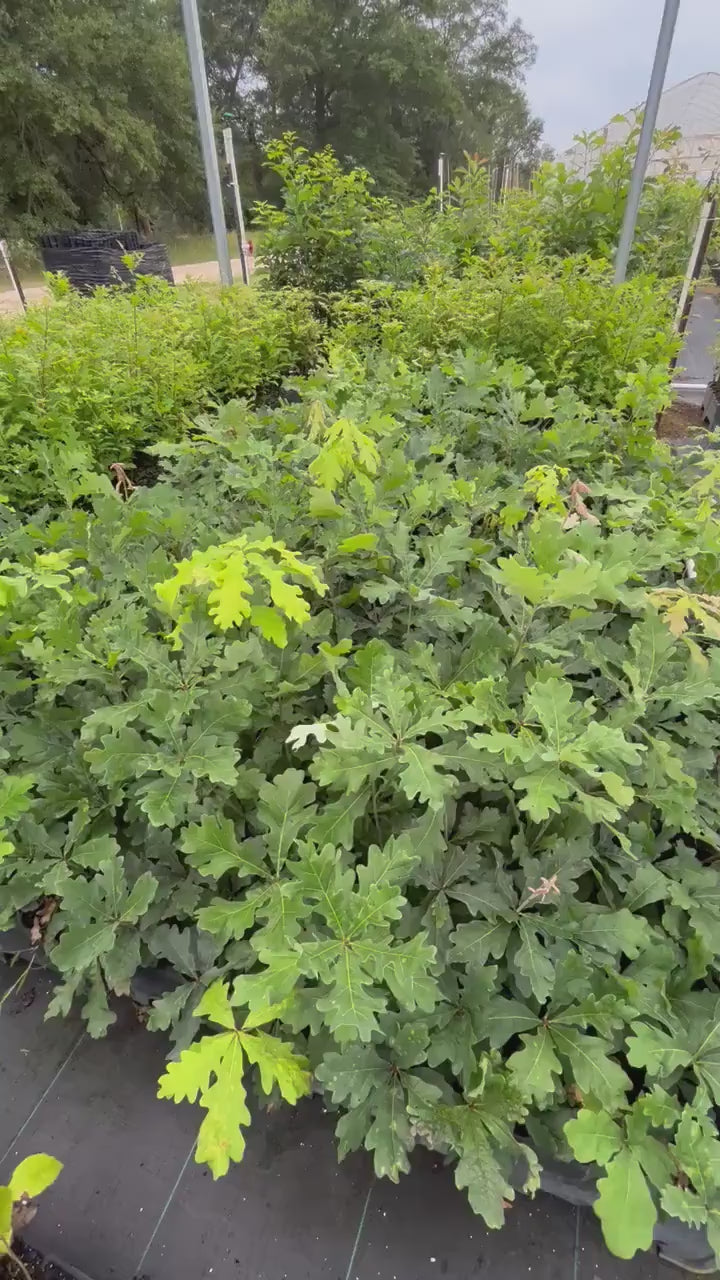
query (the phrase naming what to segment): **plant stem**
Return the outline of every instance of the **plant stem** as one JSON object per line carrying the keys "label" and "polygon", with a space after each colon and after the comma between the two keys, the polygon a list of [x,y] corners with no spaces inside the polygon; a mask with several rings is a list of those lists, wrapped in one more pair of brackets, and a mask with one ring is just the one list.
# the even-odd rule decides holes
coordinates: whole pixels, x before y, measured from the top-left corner
{"label": "plant stem", "polygon": [[2,1244],[7,1254],[12,1260],[14,1264],[18,1269],[25,1280],[32,1280],[32,1277],[22,1261],[12,1248],[8,1240],[4,1237],[0,1237],[0,1244]]}
{"label": "plant stem", "polygon": [[36,957],[36,947],[32,954],[29,962],[25,970],[21,973],[19,977],[0,999],[0,1011],[8,998],[14,994],[22,985],[31,969]]}

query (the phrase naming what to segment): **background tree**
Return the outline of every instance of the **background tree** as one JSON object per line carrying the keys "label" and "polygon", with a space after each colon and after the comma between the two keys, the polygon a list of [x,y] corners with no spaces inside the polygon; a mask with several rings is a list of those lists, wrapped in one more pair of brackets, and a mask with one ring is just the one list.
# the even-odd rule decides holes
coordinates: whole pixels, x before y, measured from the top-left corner
{"label": "background tree", "polygon": [[425,188],[434,178],[438,152],[444,150],[456,163],[467,150],[528,159],[534,154],[541,132],[540,122],[532,118],[523,89],[524,77],[535,56],[535,44],[519,22],[508,21],[507,0],[255,0],[239,18],[233,0],[208,0],[203,23],[215,101],[221,111],[232,111],[250,148],[289,129],[314,150],[330,144],[344,162],[366,166],[384,191]]}
{"label": "background tree", "polygon": [[182,37],[177,27],[173,0],[6,0],[0,6],[0,40],[4,52],[0,63],[0,224],[6,233],[30,237],[45,228],[110,220],[115,226],[117,210],[143,224],[168,207],[187,220],[201,217],[203,196],[187,66]]}
{"label": "background tree", "polygon": [[[366,166],[381,193],[400,194],[424,191],[433,182],[438,152],[443,149],[457,165],[466,151],[497,157],[532,157],[541,131],[524,96],[524,77],[536,50],[520,23],[508,21],[506,0],[199,0],[212,101],[218,126],[231,118],[236,130],[243,188],[247,201],[278,194],[277,176],[262,167],[266,142],[291,129],[312,150],[332,145],[343,167]],[[0,0],[0,233],[31,240],[42,230],[67,225],[116,224],[118,210],[143,228],[157,220],[163,233],[208,223],[179,0]]]}

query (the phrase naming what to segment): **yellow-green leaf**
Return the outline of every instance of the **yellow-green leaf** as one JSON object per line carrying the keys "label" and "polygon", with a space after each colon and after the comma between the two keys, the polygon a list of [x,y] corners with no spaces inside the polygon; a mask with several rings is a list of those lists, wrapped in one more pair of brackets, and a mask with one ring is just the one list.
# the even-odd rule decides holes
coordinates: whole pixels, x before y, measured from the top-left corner
{"label": "yellow-green leaf", "polygon": [[285,648],[287,644],[287,629],[282,618],[275,608],[263,605],[257,605],[252,608],[250,615],[250,621],[252,625],[258,628],[265,639],[269,641],[279,648]]}
{"label": "yellow-green leaf", "polygon": [[194,1011],[194,1016],[199,1018],[203,1017],[214,1023],[230,1030],[235,1030],[235,1015],[228,997],[228,984],[221,981],[216,981],[207,990]]}
{"label": "yellow-green leaf", "polygon": [[0,1256],[5,1255],[12,1240],[12,1218],[13,1196],[9,1186],[0,1186]]}
{"label": "yellow-green leaf", "polygon": [[276,1083],[283,1098],[294,1105],[300,1097],[309,1093],[311,1077],[307,1060],[303,1057],[294,1053],[291,1045],[262,1031],[256,1031],[250,1034],[241,1033],[241,1041],[248,1060],[259,1067],[262,1089],[268,1095],[271,1091]]}
{"label": "yellow-green leaf", "polygon": [[12,1175],[10,1182],[10,1190],[13,1200],[24,1198],[32,1199],[39,1195],[55,1182],[63,1167],[62,1163],[50,1155],[44,1154],[36,1154],[25,1159],[17,1166]]}
{"label": "yellow-green leaf", "polygon": [[338,546],[338,552],[343,553],[351,554],[357,551],[362,551],[373,550],[377,545],[378,539],[376,535],[371,533],[364,533],[355,535],[344,539]]}

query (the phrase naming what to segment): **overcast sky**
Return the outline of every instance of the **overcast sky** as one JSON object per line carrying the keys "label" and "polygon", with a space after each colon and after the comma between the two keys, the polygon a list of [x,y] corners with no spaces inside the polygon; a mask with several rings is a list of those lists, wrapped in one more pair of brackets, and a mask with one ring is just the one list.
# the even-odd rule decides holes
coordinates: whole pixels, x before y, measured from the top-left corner
{"label": "overcast sky", "polygon": [[[639,104],[645,97],[663,9],[663,0],[507,0],[512,17],[520,17],[538,44],[538,59],[528,78],[528,90],[532,108],[545,121],[545,140],[558,151],[570,145],[573,134],[601,127],[615,114]],[[702,71],[720,71],[720,0],[682,0],[666,83],[666,87]]]}

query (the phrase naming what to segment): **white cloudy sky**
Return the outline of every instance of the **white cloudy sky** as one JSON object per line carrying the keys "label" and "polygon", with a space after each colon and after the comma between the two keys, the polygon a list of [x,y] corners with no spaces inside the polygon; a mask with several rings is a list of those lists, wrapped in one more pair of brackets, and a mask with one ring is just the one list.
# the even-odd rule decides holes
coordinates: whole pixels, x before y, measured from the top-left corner
{"label": "white cloudy sky", "polygon": [[[603,126],[612,115],[638,104],[645,98],[663,7],[663,0],[507,0],[512,17],[520,17],[539,45],[537,63],[528,76],[528,91],[534,111],[545,120],[545,139],[558,150],[568,146],[575,133]],[[666,83],[666,87],[702,71],[720,71],[720,0],[682,0]]]}

